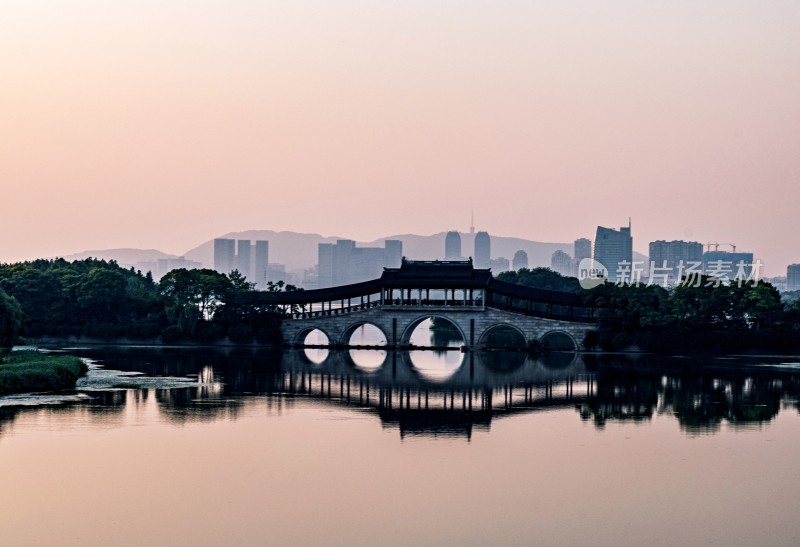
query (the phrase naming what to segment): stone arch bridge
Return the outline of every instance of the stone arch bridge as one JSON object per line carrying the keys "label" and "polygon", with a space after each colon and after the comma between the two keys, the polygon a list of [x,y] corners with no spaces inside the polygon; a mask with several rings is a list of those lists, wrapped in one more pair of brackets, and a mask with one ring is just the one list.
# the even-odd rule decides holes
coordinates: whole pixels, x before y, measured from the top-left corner
{"label": "stone arch bridge", "polygon": [[546,345],[555,333],[567,335],[577,349],[585,334],[595,326],[595,309],[582,306],[576,294],[536,289],[503,282],[492,277],[490,269],[474,269],[471,261],[411,261],[404,259],[400,268],[386,268],[381,278],[361,283],[323,289],[274,294],[278,305],[282,307],[286,315],[281,327],[285,343],[303,345],[308,332],[319,330],[326,334],[331,345],[348,345],[352,333],[362,325],[370,324],[380,329],[391,347],[409,347],[412,331],[424,320],[431,317],[446,319],[458,329],[468,349],[483,347],[488,332],[502,324],[515,329],[529,342],[536,340]]}

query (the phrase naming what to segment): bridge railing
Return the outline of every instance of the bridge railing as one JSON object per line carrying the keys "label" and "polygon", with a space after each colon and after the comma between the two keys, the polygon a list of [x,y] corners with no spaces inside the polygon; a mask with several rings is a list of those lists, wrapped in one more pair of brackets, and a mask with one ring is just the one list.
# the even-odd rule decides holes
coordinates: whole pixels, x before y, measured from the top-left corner
{"label": "bridge railing", "polygon": [[378,301],[361,304],[361,303],[356,304],[339,306],[320,310],[306,310],[302,309],[293,311],[289,314],[292,319],[299,319],[314,318],[334,316],[347,314],[379,307],[382,304]]}
{"label": "bridge railing", "polygon": [[465,300],[423,299],[393,299],[384,301],[384,307],[395,307],[399,308],[406,307],[432,307],[439,308],[446,307],[476,309],[481,310],[485,307],[482,300]]}

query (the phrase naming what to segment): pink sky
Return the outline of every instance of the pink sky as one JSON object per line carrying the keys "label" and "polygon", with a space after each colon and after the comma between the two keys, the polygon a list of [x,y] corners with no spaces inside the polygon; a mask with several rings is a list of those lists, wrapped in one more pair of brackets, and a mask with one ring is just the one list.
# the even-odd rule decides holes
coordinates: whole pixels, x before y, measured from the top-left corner
{"label": "pink sky", "polygon": [[0,176],[2,187],[0,261],[66,254],[86,249],[140,247],[179,253],[224,232],[252,229],[294,230],[366,240],[397,233],[467,229],[472,207],[480,230],[544,241],[566,241],[594,235],[596,225],[620,226],[633,216],[634,249],[647,252],[647,243],[658,238],[729,242],[762,258],[773,276],[800,259],[796,225],[800,194],[800,5],[794,1],[613,1],[605,2],[463,1],[136,1],[6,0],[0,4]]}

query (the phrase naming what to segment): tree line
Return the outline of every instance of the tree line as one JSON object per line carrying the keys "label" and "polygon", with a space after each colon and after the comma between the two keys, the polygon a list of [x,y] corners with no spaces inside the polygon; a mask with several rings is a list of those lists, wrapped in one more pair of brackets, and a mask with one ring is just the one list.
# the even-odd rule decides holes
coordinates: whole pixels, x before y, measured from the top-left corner
{"label": "tree line", "polygon": [[106,338],[152,339],[160,336],[165,343],[185,341],[212,342],[228,337],[235,342],[280,343],[280,312],[271,302],[269,293],[297,288],[282,282],[270,283],[268,291],[256,291],[253,284],[236,271],[226,275],[209,269],[173,270],[156,283],[151,275],[120,267],[116,262],[90,259],[71,262],[62,259],[33,261],[0,265],[0,335],[10,339],[17,335],[33,338],[44,336],[80,336]]}
{"label": "tree line", "polygon": [[597,329],[591,332],[583,342],[584,348],[611,351],[636,346],[646,351],[661,352],[699,351],[722,352],[757,350],[764,351],[794,351],[800,349],[800,299],[782,299],[780,292],[767,282],[722,283],[714,277],[703,275],[688,279],[669,290],[660,286],[604,284],[589,290],[581,289],[577,279],[561,275],[547,268],[534,268],[498,274],[498,279],[533,287],[578,293],[585,305],[596,308]]}
{"label": "tree line", "polygon": [[[120,267],[116,262],[92,259],[69,262],[59,259],[0,264],[0,347],[6,347],[20,334],[28,338],[77,336],[150,340],[160,337],[164,343],[183,342],[213,343],[226,337],[236,343],[281,344],[280,326],[283,314],[273,303],[273,292],[298,289],[282,283],[270,284],[268,291],[259,291],[236,270],[227,276],[210,269],[172,270],[156,284],[151,275]],[[770,283],[719,284],[713,277],[703,276],[669,290],[659,286],[605,284],[590,290],[582,290],[577,280],[543,267],[499,274],[500,280],[538,288],[578,293],[585,305],[596,308],[597,326],[582,343],[587,349],[620,350],[634,345],[647,351],[664,352],[697,351],[725,352],[750,350],[793,351],[800,349],[800,299],[784,299]]]}

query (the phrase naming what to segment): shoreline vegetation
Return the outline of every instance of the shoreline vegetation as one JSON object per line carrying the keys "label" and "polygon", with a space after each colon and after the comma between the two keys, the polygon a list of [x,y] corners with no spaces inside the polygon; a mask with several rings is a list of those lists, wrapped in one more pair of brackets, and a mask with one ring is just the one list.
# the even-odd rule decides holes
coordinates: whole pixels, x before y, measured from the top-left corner
{"label": "shoreline vegetation", "polygon": [[[208,269],[174,269],[156,283],[150,274],[120,267],[115,261],[88,259],[71,262],[60,259],[0,264],[0,348],[12,346],[19,337],[30,340],[92,340],[155,343],[162,345],[221,345],[275,347],[285,345],[281,333],[282,312],[274,304],[274,292],[299,290],[282,282],[269,285],[267,291],[260,291],[236,270],[227,275]],[[579,350],[621,351],[632,350],[664,354],[700,353],[711,354],[746,352],[788,353],[800,351],[800,300],[782,295],[769,283],[726,284],[705,274],[669,290],[659,286],[614,285],[606,284],[590,290],[582,289],[576,278],[566,277],[546,268],[522,269],[497,275],[500,280],[534,288],[577,293],[584,305],[596,308],[597,326],[579,343]],[[438,338],[448,339],[448,332],[439,329]],[[535,347],[539,340],[527,340],[528,347]]]}
{"label": "shoreline vegetation", "polygon": [[74,388],[78,379],[87,373],[88,367],[82,360],[76,357],[67,355],[53,355],[40,353],[36,351],[16,351],[0,357],[0,396],[20,393],[61,391]]}

